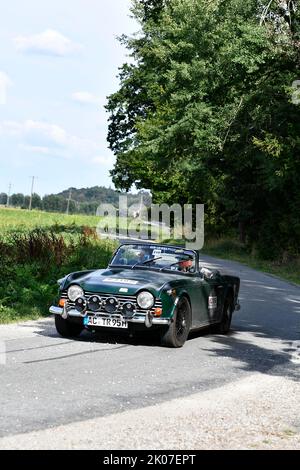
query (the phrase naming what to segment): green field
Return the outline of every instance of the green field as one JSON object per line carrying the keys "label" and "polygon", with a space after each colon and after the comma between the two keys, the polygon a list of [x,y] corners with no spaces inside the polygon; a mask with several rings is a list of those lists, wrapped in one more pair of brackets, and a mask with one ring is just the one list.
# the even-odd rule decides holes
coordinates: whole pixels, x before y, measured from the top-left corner
{"label": "green field", "polygon": [[[96,229],[98,225],[104,219],[98,216],[78,215],[68,215],[60,213],[52,213],[35,210],[30,211],[26,210],[0,207],[0,236],[13,232],[26,232],[38,228],[47,229],[51,229],[56,232],[74,233],[79,232],[86,227],[93,229]],[[127,228],[127,224],[132,223],[132,219],[120,218],[119,223],[119,227],[123,229]],[[154,236],[158,236],[159,228],[154,226],[152,229]],[[110,218],[107,218],[108,225],[114,221]],[[143,225],[143,228],[146,229],[147,225]],[[166,234],[162,233],[163,238]]]}
{"label": "green field", "polygon": [[100,218],[96,216],[74,215],[69,215],[57,213],[51,213],[34,210],[30,211],[10,208],[4,208],[0,206],[0,234],[9,231],[21,231],[39,228],[66,226],[87,226],[95,229],[100,220]]}

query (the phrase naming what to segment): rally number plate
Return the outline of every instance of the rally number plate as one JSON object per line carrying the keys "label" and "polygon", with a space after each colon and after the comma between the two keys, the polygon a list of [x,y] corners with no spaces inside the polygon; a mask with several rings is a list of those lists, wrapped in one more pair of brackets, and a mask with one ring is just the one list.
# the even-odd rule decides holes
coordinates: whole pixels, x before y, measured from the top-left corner
{"label": "rally number plate", "polygon": [[89,316],[85,317],[84,322],[85,326],[96,326],[101,327],[116,328],[127,329],[128,327],[128,322],[124,320],[117,318],[109,318],[93,316]]}

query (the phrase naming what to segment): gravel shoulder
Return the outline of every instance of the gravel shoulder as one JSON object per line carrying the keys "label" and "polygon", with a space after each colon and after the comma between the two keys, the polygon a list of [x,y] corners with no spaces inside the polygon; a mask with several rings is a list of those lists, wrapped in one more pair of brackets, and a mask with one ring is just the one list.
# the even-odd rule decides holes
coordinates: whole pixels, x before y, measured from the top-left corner
{"label": "gravel shoulder", "polygon": [[44,430],[2,438],[0,442],[0,449],[172,449],[296,449],[300,450],[300,383],[286,378],[254,373],[249,377],[219,388],[177,399],[157,405],[66,425],[59,426]]}

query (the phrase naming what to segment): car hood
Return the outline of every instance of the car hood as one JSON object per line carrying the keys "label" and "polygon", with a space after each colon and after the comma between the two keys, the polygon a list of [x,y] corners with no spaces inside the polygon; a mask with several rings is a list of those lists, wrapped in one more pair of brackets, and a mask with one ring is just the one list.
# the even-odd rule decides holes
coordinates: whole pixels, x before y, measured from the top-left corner
{"label": "car hood", "polygon": [[89,292],[110,293],[112,294],[123,293],[130,295],[134,295],[142,289],[146,289],[152,291],[155,295],[165,284],[172,279],[169,278],[177,277],[173,274],[165,273],[150,270],[136,269],[108,269],[106,270],[98,270],[78,278],[75,280],[71,280],[70,284],[79,284],[84,290]]}

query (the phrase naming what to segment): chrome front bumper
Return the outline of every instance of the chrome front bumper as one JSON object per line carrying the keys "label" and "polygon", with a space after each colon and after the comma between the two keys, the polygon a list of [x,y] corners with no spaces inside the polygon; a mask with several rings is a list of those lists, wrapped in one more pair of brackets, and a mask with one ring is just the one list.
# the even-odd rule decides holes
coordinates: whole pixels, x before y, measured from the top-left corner
{"label": "chrome front bumper", "polygon": [[[129,323],[133,323],[144,324],[148,327],[155,325],[169,325],[171,321],[170,319],[162,318],[157,318],[147,315],[143,315],[139,314],[132,318],[125,318]],[[66,318],[71,317],[83,318],[89,314],[87,313],[83,315],[75,309],[70,310],[66,313],[62,307],[55,306],[51,306],[49,310],[50,313],[56,315],[60,315]],[[117,314],[111,316],[117,318],[123,318],[122,316]]]}

